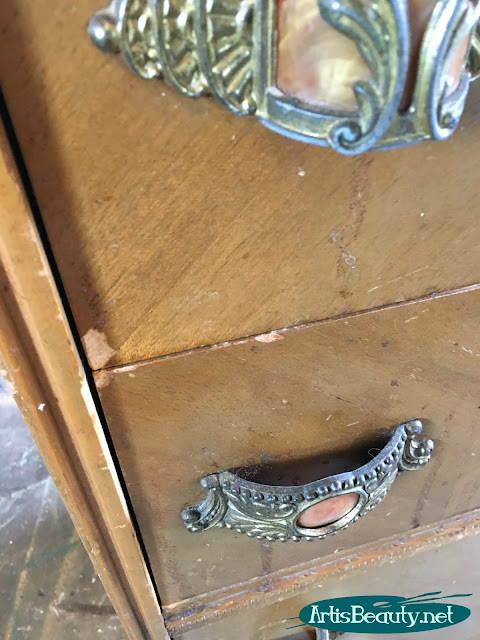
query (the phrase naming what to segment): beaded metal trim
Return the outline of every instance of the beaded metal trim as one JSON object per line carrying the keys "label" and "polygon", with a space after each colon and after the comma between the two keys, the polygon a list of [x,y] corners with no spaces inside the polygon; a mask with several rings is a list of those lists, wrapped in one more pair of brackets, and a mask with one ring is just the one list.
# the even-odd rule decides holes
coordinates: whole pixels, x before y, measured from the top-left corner
{"label": "beaded metal trim", "polygon": [[[322,539],[329,535],[333,535],[370,511],[382,501],[391,487],[399,472],[419,469],[429,462],[434,443],[428,439],[416,440],[422,429],[420,420],[413,420],[398,426],[386,446],[367,464],[353,471],[321,479],[302,486],[270,486],[248,481],[228,471],[211,474],[201,479],[200,484],[208,492],[206,497],[200,504],[184,509],[181,515],[187,529],[192,532],[201,532],[212,527],[226,527],[259,539],[287,541]],[[360,497],[352,510],[338,520],[325,526],[314,529],[301,528],[297,523],[298,519],[305,510],[322,501],[349,493],[355,493]]]}

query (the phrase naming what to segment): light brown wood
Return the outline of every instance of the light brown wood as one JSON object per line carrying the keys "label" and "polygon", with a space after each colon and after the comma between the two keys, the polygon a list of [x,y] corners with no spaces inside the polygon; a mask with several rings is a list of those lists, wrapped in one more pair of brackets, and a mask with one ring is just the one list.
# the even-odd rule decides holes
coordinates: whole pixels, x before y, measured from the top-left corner
{"label": "light brown wood", "polygon": [[[405,532],[480,507],[477,457],[480,453],[478,381],[480,377],[480,339],[478,330],[479,289],[415,303],[242,341],[222,348],[207,348],[95,374],[97,384],[164,607],[186,599],[345,550]],[[280,544],[258,541],[231,531],[216,528],[198,535],[185,531],[179,513],[185,506],[196,503],[203,495],[197,479],[216,470],[251,466],[260,479],[272,484],[311,480],[360,465],[388,428],[414,417],[424,420],[425,433],[437,443],[432,460],[425,469],[399,477],[383,504],[349,529],[323,541]]]}
{"label": "light brown wood", "polygon": [[28,207],[4,131],[0,130],[0,349],[16,398],[39,449],[68,509],[109,596],[130,638],[138,640],[167,638],[157,599],[137,539],[125,498],[90,391],[37,230]]}
{"label": "light brown wood", "polygon": [[[235,117],[209,99],[194,101],[178,96],[162,82],[145,83],[133,77],[119,60],[97,52],[87,39],[85,25],[102,0],[80,0],[71,6],[50,0],[9,0],[0,15],[0,80],[57,264],[95,378],[172,633],[197,640],[229,637],[228,613],[249,638],[276,619],[280,600],[305,593],[317,580],[380,565],[478,530],[478,493],[480,341],[478,325],[480,294],[480,240],[477,157],[480,128],[480,83],[473,87],[459,131],[448,141],[350,159],[277,136],[252,119]],[[131,638],[167,638],[163,620],[102,429],[51,274],[7,149],[0,177],[1,237],[0,345],[30,427]],[[427,469],[400,477],[382,506],[347,531],[323,542],[278,545],[216,529],[194,537],[183,528],[179,513],[202,496],[197,478],[219,469],[250,465],[259,477],[269,482],[307,480],[358,464],[392,425],[418,416],[437,446]],[[225,615],[225,626],[200,630],[198,626]],[[255,606],[255,618],[239,611]]]}
{"label": "light brown wood", "polygon": [[[285,619],[297,616],[302,607],[316,601],[330,598],[363,595],[398,595],[409,597],[433,591],[442,591],[445,596],[458,593],[473,593],[472,598],[452,599],[452,603],[460,604],[471,609],[472,613],[469,619],[457,627],[414,634],[421,640],[450,640],[455,637],[464,640],[478,640],[478,618],[480,614],[477,592],[480,579],[480,548],[479,539],[470,535],[480,533],[478,513],[474,519],[458,518],[426,533],[422,531],[407,539],[392,541],[378,550],[383,554],[381,564],[368,562],[368,555],[359,550],[361,555],[353,554],[347,559],[334,560],[322,570],[318,566],[316,571],[309,566],[291,580],[295,595],[275,601],[268,589],[255,594],[255,588],[261,585],[245,584],[244,606],[237,611],[230,609],[226,598],[224,608],[218,600],[220,620],[190,632],[182,633],[181,628],[187,628],[186,622],[171,626],[174,637],[179,640],[225,640],[233,637],[260,640],[310,640],[315,638],[310,627],[287,631],[296,622]],[[390,640],[392,635],[359,635],[366,640]],[[426,542],[421,553],[411,553],[421,537]],[[221,620],[222,612],[234,613]],[[195,612],[192,607],[192,616],[201,616],[201,612]],[[403,633],[400,638],[407,640],[408,635]],[[444,544],[454,540],[456,544]]]}
{"label": "light brown wood", "polygon": [[137,80],[118,59],[98,52],[89,42],[85,27],[91,13],[102,6],[102,0],[80,0],[68,6],[58,0],[10,0],[1,8],[0,79],[67,292],[92,368],[98,369],[356,311],[480,282],[480,240],[477,157],[478,153],[480,86],[474,84],[460,128],[449,141],[351,158],[282,138],[252,119],[235,117],[209,99],[194,101],[179,96],[162,83]]}

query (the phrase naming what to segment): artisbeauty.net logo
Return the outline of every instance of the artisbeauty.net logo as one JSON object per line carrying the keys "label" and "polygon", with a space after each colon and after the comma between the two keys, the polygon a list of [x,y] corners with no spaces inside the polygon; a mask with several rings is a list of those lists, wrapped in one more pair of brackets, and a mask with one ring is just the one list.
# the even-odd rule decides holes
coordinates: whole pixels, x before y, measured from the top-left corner
{"label": "artisbeauty.net logo", "polygon": [[441,592],[431,592],[408,598],[400,596],[368,596],[346,597],[323,600],[308,605],[301,610],[297,618],[289,618],[300,622],[288,627],[289,629],[306,625],[333,631],[379,634],[390,634],[426,631],[431,631],[459,624],[470,616],[470,609],[447,600],[469,597],[473,594],[454,594],[447,596],[441,596]]}

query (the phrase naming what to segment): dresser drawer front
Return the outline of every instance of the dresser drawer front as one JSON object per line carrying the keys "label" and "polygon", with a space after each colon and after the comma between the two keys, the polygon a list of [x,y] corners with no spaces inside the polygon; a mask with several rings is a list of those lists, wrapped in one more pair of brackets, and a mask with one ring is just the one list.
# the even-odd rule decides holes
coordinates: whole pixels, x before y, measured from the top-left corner
{"label": "dresser drawer front", "polygon": [[89,18],[99,6],[98,0],[78,0],[71,11],[60,0],[18,0],[3,7],[0,52],[1,84],[70,304],[92,369],[117,365],[365,309],[480,282],[477,157],[480,128],[478,105],[480,86],[473,85],[461,126],[451,140],[395,151],[377,152],[356,158],[338,157],[334,152],[285,139],[247,118],[237,118],[208,98],[196,102],[178,95],[162,81],[146,82],[136,78],[113,56],[106,56],[92,46],[85,30]]}
{"label": "dresser drawer front", "polygon": [[[478,537],[470,537],[461,541],[403,559],[401,563],[392,563],[325,581],[305,593],[288,598],[269,606],[237,613],[227,617],[221,622],[183,633],[172,630],[173,640],[229,640],[233,637],[251,640],[316,640],[315,629],[310,626],[288,629],[302,622],[295,618],[302,608],[317,601],[335,598],[375,595],[413,597],[424,593],[441,592],[440,597],[460,593],[473,595],[465,598],[447,598],[444,602],[464,606],[471,610],[471,615],[464,621],[456,626],[413,634],[409,633],[394,635],[389,634],[349,633],[339,636],[331,633],[331,639],[348,640],[389,640],[393,637],[402,640],[417,637],[422,640],[450,640],[455,637],[461,640],[477,640],[480,617],[480,608],[478,596],[478,585],[480,581],[480,546]],[[469,565],[470,570],[466,573],[458,568]]]}
{"label": "dresser drawer front", "polygon": [[[477,425],[479,411],[480,343],[477,329],[480,291],[473,291],[246,340],[220,348],[206,349],[95,374],[97,385],[164,606],[341,550],[399,534],[478,507],[479,477],[475,454],[480,452]],[[220,470],[250,467],[262,480],[273,484],[300,483],[357,467],[384,439],[392,426],[415,417],[423,420],[425,435],[436,442],[432,458],[426,469],[401,475],[384,502],[345,531],[321,541],[280,544],[258,540],[216,527],[198,535],[185,530],[180,515],[183,508],[199,501],[204,493],[198,482],[200,477]]]}

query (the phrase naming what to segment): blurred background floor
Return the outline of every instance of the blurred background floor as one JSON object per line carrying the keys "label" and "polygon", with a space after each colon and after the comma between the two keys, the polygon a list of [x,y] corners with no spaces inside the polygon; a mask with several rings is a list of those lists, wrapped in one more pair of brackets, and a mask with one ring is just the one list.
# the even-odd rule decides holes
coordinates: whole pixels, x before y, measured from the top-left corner
{"label": "blurred background floor", "polygon": [[7,640],[59,640],[79,638],[86,640],[102,638],[106,640],[127,640],[121,626],[74,528],[69,516],[49,475],[2,377],[0,376],[0,638]]}

